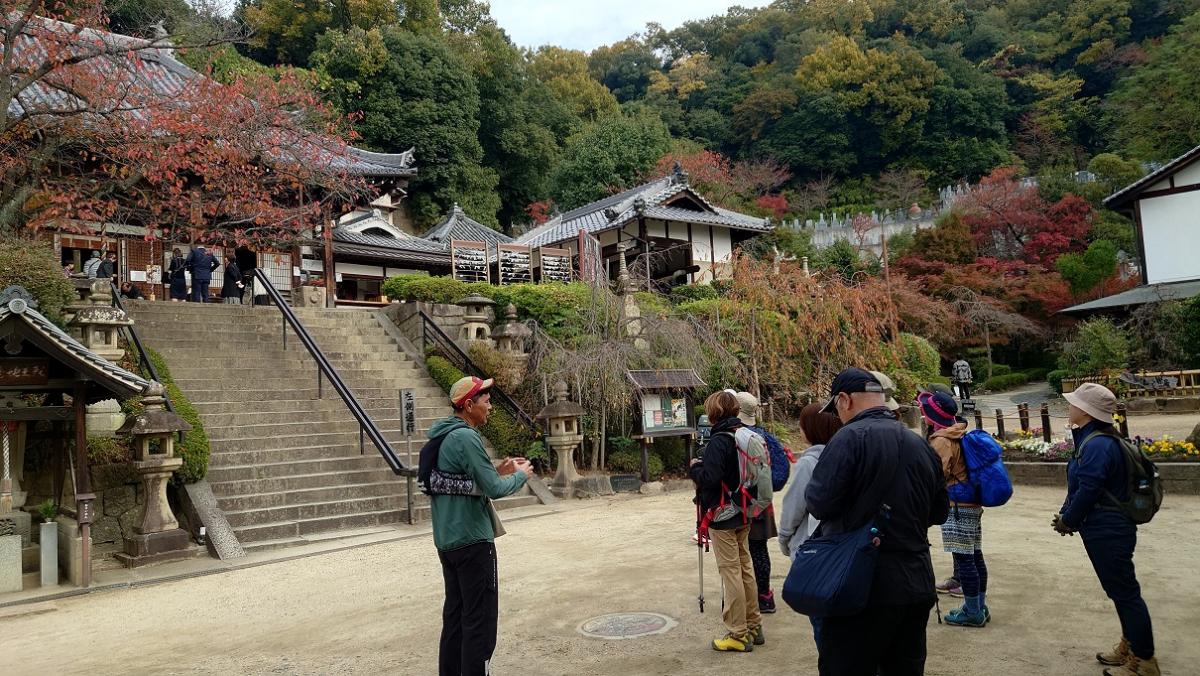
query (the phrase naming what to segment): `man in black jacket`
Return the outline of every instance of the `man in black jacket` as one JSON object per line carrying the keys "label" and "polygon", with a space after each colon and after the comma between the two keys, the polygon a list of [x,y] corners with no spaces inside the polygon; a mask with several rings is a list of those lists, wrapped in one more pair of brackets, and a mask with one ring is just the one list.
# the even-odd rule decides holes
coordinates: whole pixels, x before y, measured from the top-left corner
{"label": "man in black jacket", "polygon": [[[855,616],[823,618],[819,662],[820,676],[903,676],[923,674],[926,655],[926,623],[936,597],[927,528],[945,522],[950,507],[939,460],[926,441],[903,426],[886,407],[886,394],[877,379],[864,369],[848,368],[835,377],[826,411],[836,412],[845,425],[826,445],[805,494],[809,513],[822,521],[818,532],[828,534],[858,529],[882,512],[888,515],[878,519],[883,536],[867,607]],[[878,481],[887,486],[881,505],[867,503],[862,499]]]}

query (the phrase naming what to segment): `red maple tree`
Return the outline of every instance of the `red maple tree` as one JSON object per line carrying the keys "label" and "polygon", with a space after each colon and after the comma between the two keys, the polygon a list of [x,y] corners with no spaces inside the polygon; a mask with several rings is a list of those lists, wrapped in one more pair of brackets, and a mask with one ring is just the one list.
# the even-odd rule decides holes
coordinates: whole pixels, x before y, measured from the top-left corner
{"label": "red maple tree", "polygon": [[980,253],[999,259],[1011,260],[1020,259],[1035,263],[1052,264],[1058,256],[1069,251],[1081,250],[1086,247],[1086,236],[1090,228],[1093,212],[1090,205],[1084,199],[1068,194],[1052,205],[1041,198],[1035,185],[1018,180],[1014,167],[1001,167],[994,170],[956,204],[955,208],[962,211],[964,220],[975,237]]}
{"label": "red maple tree", "polygon": [[104,32],[101,3],[72,7],[70,17],[39,0],[0,0],[0,168],[5,179],[0,188],[0,233],[32,233],[47,227],[71,230],[95,230],[114,223],[139,225],[150,239],[168,233],[197,240],[247,244],[287,242],[321,221],[325,203],[353,200],[361,196],[366,184],[349,174],[347,125],[322,104],[297,72],[279,71],[272,77],[243,78],[227,85],[197,73],[174,59],[167,39],[144,40]]}

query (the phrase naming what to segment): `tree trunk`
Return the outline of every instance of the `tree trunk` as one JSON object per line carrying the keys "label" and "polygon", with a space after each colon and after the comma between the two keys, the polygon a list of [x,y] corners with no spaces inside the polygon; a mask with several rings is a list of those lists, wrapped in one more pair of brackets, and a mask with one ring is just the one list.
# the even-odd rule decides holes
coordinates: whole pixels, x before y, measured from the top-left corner
{"label": "tree trunk", "polygon": [[985,322],[984,327],[984,334],[987,353],[987,379],[992,379],[992,345],[990,339],[990,326]]}

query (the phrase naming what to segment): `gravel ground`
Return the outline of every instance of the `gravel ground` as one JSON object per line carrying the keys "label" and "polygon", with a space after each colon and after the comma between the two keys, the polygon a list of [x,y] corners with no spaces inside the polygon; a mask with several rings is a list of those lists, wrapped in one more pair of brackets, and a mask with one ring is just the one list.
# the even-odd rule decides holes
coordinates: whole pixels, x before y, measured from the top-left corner
{"label": "gravel ground", "polygon": [[[435,673],[442,587],[439,565],[428,536],[182,581],[58,601],[56,612],[0,619],[0,661],[6,674],[222,674]],[[715,654],[706,643],[719,633],[720,589],[710,553],[706,562],[708,613],[697,612],[696,550],[689,542],[694,516],[687,494],[575,502],[559,513],[509,523],[509,534],[499,540],[502,593],[500,639],[493,672],[534,676],[593,674],[726,674],[737,668],[768,674],[815,673],[816,656],[807,619],[784,608],[766,621],[768,644],[748,655]],[[1092,655],[1119,637],[1117,618],[1093,575],[1079,539],[1054,535],[1047,523],[1063,497],[1060,490],[1020,486],[1012,504],[985,515],[985,539],[991,578],[989,600],[994,620],[985,630],[939,627],[930,619],[928,673],[961,676],[1004,673],[1070,675],[1100,674]],[[1163,673],[1194,674],[1200,661],[1198,583],[1200,497],[1169,496],[1163,512],[1144,530],[1136,561],[1154,621]],[[606,613],[639,610],[659,612],[679,620],[679,626],[664,634],[636,640],[604,641],[582,637],[575,629],[585,619]],[[781,586],[787,560],[775,551],[774,586]],[[942,575],[950,569],[950,556],[937,551],[933,557]],[[930,536],[939,551],[941,538],[934,530]]]}

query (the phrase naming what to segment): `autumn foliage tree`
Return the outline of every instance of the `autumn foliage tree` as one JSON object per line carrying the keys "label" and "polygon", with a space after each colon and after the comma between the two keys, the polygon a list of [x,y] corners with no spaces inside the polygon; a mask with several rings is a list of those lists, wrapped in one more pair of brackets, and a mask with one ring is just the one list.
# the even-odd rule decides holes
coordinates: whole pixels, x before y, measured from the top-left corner
{"label": "autumn foliage tree", "polygon": [[0,233],[30,234],[46,227],[87,231],[113,223],[144,226],[148,239],[169,233],[201,240],[246,243],[271,243],[290,240],[320,221],[323,202],[354,199],[364,186],[344,169],[349,151],[341,119],[331,115],[298,74],[289,71],[221,85],[174,60],[168,39],[142,40],[104,32],[100,5],[72,8],[72,24],[44,16],[54,9],[38,0],[14,4],[6,0],[0,13],[0,157]]}
{"label": "autumn foliage tree", "polygon": [[1000,167],[991,172],[955,206],[961,210],[982,254],[1000,259],[1023,259],[1031,262],[1051,264],[1061,254],[1086,248],[1086,235],[1090,229],[1093,211],[1088,201],[1069,193],[1056,203],[1048,204],[1039,195],[1036,186],[1020,182],[1013,167]]}

